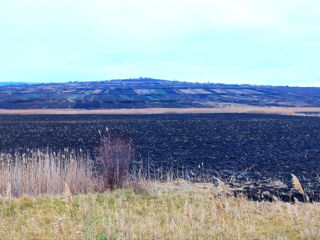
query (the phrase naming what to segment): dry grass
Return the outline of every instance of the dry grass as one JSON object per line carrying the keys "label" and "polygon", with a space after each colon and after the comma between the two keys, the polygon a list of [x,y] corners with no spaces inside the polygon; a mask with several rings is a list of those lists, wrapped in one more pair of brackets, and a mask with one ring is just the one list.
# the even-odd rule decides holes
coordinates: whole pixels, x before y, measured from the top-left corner
{"label": "dry grass", "polygon": [[303,195],[305,195],[305,193],[299,180],[294,174],[291,174],[292,178],[292,181],[295,188]]}
{"label": "dry grass", "polygon": [[165,182],[141,182],[146,191],[144,194],[140,194],[131,189],[122,189],[101,194],[74,195],[72,205],[67,205],[63,196],[52,196],[44,195],[36,198],[24,197],[12,200],[10,204],[5,200],[0,201],[0,239],[142,239],[257,239],[320,239],[320,203],[293,204],[281,202],[270,203],[266,202],[254,202],[241,198],[225,197],[211,184],[192,184],[183,181]]}
{"label": "dry grass", "polygon": [[90,168],[90,158],[83,156],[77,156],[74,152],[54,153],[35,151],[28,152],[30,153],[18,155],[17,153],[11,154],[0,153],[0,194],[6,196],[19,197],[24,195],[33,196],[41,194],[62,194],[66,189],[65,184],[66,182],[71,194],[93,192],[97,186],[97,184],[92,176],[92,172]]}

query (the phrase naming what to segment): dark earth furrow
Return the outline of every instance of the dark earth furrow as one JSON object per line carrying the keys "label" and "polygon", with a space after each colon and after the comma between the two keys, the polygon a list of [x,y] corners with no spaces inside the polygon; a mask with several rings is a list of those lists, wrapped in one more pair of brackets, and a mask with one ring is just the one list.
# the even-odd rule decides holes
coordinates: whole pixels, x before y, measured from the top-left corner
{"label": "dark earth furrow", "polygon": [[254,199],[261,198],[268,199],[266,191],[276,195],[284,200],[292,200],[294,196],[303,199],[292,189],[291,178],[291,173],[295,174],[300,180],[308,195],[315,200],[319,200],[320,184],[320,119],[315,117],[306,117],[252,114],[170,114],[166,115],[59,115],[30,115],[26,116],[12,115],[0,115],[0,151],[4,152],[15,151],[24,151],[28,148],[35,149],[47,148],[53,151],[60,151],[67,147],[76,150],[80,149],[94,155],[99,144],[99,130],[103,131],[107,126],[111,135],[119,135],[131,138],[136,149],[135,162],[138,167],[143,167],[144,172],[156,177],[160,177],[161,173],[167,173],[169,169],[179,177],[191,178],[196,177],[212,179],[218,177],[226,181],[232,180],[235,184],[249,182],[244,191]]}

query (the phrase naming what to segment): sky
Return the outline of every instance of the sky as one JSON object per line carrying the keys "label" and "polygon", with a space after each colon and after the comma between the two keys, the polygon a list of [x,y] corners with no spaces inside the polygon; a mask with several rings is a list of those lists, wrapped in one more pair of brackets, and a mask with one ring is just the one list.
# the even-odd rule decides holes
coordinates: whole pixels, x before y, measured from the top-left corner
{"label": "sky", "polygon": [[312,86],[320,86],[320,0],[133,0],[12,0],[8,1],[2,0],[0,4],[0,82],[20,81],[27,82],[59,82],[101,80],[146,77],[161,79],[198,82],[269,85]]}

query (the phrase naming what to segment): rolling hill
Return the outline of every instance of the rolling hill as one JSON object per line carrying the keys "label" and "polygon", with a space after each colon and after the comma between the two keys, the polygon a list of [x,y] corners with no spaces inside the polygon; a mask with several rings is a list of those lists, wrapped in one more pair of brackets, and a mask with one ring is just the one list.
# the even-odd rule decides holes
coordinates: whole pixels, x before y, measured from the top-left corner
{"label": "rolling hill", "polygon": [[163,108],[208,107],[247,106],[270,106],[293,107],[320,107],[320,88],[304,87],[268,86],[244,85],[233,85],[209,83],[197,83],[173,81],[162,80],[147,78],[84,82],[55,83],[39,84],[0,84],[0,109],[55,109],[59,108],[70,109],[99,109],[104,108],[108,109],[123,108],[138,108],[159,107]]}

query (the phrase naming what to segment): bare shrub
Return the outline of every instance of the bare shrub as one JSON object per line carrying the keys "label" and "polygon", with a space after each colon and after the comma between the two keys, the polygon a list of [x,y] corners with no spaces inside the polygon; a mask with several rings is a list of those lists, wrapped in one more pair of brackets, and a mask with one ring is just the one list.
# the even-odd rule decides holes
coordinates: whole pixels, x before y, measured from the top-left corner
{"label": "bare shrub", "polygon": [[126,180],[128,180],[130,166],[133,161],[134,155],[134,151],[131,139],[125,138],[118,136],[111,136],[109,133],[106,137],[101,137],[101,142],[97,159],[101,166],[102,174],[102,190],[110,189],[112,190],[124,187]]}
{"label": "bare shrub", "polygon": [[42,194],[62,194],[65,190],[65,182],[68,186],[71,194],[94,192],[96,188],[96,181],[93,176],[90,164],[91,160],[84,155],[80,156],[77,155],[73,152],[53,153],[46,151],[32,151],[28,154],[19,155],[18,153],[10,154],[0,153],[0,194],[6,194],[8,183],[13,197],[19,197],[23,195],[34,196]]}

